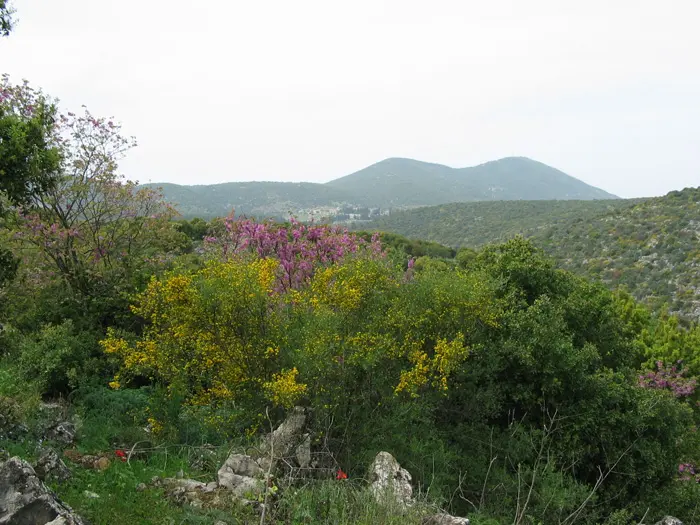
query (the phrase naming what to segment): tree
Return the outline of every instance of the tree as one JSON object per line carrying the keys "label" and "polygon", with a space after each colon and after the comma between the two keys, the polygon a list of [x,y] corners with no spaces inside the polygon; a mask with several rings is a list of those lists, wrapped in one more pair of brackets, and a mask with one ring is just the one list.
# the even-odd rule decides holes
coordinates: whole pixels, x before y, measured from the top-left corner
{"label": "tree", "polygon": [[109,119],[95,117],[86,109],[80,114],[70,112],[62,114],[39,93],[28,86],[10,87],[5,77],[3,94],[8,136],[0,146],[0,162],[4,191],[12,199],[17,227],[14,237],[37,283],[60,283],[68,288],[58,293],[74,302],[73,311],[97,316],[101,323],[110,322],[115,312],[127,309],[123,297],[146,279],[145,275],[182,243],[185,235],[177,231],[171,220],[177,213],[155,190],[142,188],[118,173],[118,162],[135,143],[135,139],[122,136],[120,125]]}
{"label": "tree", "polygon": [[[4,193],[10,204],[17,206],[31,206],[37,197],[53,186],[56,181],[61,161],[55,104],[40,91],[31,88],[27,82],[17,85],[10,84],[8,75],[3,75],[0,79],[0,193]],[[6,211],[0,201],[0,214]]]}
{"label": "tree", "polygon": [[15,12],[8,0],[0,0],[0,37],[7,36],[13,29],[14,25],[14,21],[13,16]]}

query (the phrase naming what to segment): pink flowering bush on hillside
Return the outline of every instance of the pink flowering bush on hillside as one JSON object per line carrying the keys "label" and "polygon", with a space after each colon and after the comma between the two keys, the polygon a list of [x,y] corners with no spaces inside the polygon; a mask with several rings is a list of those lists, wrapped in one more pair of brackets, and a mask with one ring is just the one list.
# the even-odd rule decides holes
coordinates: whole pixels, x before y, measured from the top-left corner
{"label": "pink flowering bush on hillside", "polygon": [[274,258],[280,262],[280,270],[275,289],[280,292],[298,289],[309,282],[317,266],[337,263],[349,255],[361,253],[374,257],[384,257],[378,234],[375,234],[369,242],[341,228],[325,225],[303,224],[293,219],[285,226],[271,221],[261,222],[246,218],[235,218],[233,214],[224,220],[223,231],[216,235],[206,237],[205,241],[214,257],[226,260],[243,253],[252,253],[261,258]]}
{"label": "pink flowering bush on hillside", "polygon": [[689,378],[685,377],[686,370],[681,367],[682,363],[680,361],[676,364],[670,366],[666,365],[661,361],[656,361],[657,371],[649,371],[639,376],[639,385],[644,388],[663,389],[669,390],[677,397],[688,397],[694,394],[697,384],[696,378]]}

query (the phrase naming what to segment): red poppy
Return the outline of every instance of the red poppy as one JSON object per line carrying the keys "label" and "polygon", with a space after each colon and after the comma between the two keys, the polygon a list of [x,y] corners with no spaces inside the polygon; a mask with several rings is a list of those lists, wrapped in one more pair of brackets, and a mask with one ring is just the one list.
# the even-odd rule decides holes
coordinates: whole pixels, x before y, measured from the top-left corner
{"label": "red poppy", "polygon": [[123,461],[127,461],[127,454],[122,450],[119,449],[115,451],[115,455],[121,459]]}
{"label": "red poppy", "polygon": [[340,480],[345,479],[347,479],[348,476],[347,475],[342,469],[339,469],[336,476],[336,479]]}

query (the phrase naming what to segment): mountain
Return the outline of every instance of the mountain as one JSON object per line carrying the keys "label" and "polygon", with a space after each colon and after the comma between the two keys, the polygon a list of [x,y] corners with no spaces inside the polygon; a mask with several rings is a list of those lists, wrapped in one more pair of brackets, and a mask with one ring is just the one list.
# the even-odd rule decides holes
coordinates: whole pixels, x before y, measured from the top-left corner
{"label": "mountain", "polygon": [[430,205],[457,202],[498,200],[595,199],[614,199],[618,197],[587,184],[545,164],[523,157],[510,157],[472,167],[457,169],[442,165],[401,158],[387,159],[347,176],[328,182],[328,186],[344,190],[347,194],[357,196],[365,206],[393,207],[404,207]]}
{"label": "mountain", "polygon": [[609,201],[525,201],[466,203],[437,206],[399,212],[371,223],[362,225],[362,229],[374,229],[446,244],[453,247],[477,247],[488,243],[501,241],[518,234],[528,237],[558,261],[561,268],[601,280],[612,287],[624,286],[636,297],[657,308],[667,304],[671,311],[691,320],[700,320],[700,188],[688,188],[657,198]]}
{"label": "mountain", "polygon": [[454,202],[508,200],[575,199],[616,199],[614,195],[586,184],[554,168],[524,157],[511,157],[468,168],[459,169],[408,159],[390,158],[351,174],[326,183],[236,182],[212,185],[181,186],[174,184],[150,184],[151,187],[162,187],[166,199],[176,204],[184,216],[209,217],[227,215],[234,207],[237,212],[251,215],[282,216],[316,208],[362,208],[401,209]]}

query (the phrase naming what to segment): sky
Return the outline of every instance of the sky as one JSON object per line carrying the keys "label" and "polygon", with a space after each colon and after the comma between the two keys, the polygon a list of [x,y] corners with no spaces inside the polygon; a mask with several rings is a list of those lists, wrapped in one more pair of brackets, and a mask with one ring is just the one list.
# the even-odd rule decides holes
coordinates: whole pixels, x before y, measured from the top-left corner
{"label": "sky", "polygon": [[324,182],[348,174],[388,157],[406,157],[460,168],[510,156],[526,156],[555,167],[586,182],[623,197],[654,196],[700,183],[700,5],[696,0],[592,0],[574,2],[562,0],[207,0],[12,0],[20,21],[9,38],[0,39],[0,73],[9,73],[14,81],[25,79],[60,100],[63,110],[77,110],[85,103],[95,115],[114,116],[139,143],[120,166],[131,180],[188,184],[264,180]]}

